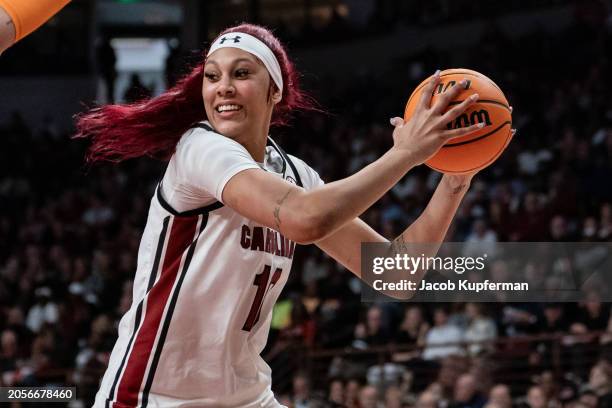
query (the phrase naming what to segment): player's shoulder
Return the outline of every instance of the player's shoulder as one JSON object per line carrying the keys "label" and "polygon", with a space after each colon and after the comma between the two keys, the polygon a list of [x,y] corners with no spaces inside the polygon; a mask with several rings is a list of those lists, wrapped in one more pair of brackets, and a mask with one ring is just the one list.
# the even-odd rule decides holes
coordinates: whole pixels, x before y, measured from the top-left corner
{"label": "player's shoulder", "polygon": [[304,187],[308,189],[315,187],[322,184],[322,182],[316,170],[315,170],[308,164],[303,160],[296,156],[291,154],[287,154],[287,158],[292,162],[300,176],[302,182]]}
{"label": "player's shoulder", "polygon": [[296,156],[292,154],[287,153],[287,158],[297,167],[304,170],[305,170],[311,167],[303,160]]}
{"label": "player's shoulder", "polygon": [[192,126],[192,127],[185,131],[180,140],[178,146],[182,146],[192,144],[204,143],[213,141],[217,140],[228,139],[223,136],[215,131],[206,121],[200,122]]}
{"label": "player's shoulder", "polygon": [[196,124],[185,132],[179,141],[176,148],[177,153],[188,151],[205,151],[211,154],[218,154],[225,151],[230,152],[236,151],[245,152],[244,147],[234,140],[219,133],[213,129],[207,121],[203,121]]}

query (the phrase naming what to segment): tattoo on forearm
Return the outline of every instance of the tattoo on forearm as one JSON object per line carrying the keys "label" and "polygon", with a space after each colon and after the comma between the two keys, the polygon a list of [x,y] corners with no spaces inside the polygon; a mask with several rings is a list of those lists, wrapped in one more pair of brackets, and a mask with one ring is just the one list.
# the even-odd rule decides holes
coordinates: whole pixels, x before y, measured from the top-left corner
{"label": "tattoo on forearm", "polygon": [[396,253],[405,252],[407,249],[407,244],[405,241],[403,234],[400,234],[398,238],[396,238],[393,242],[393,248],[395,252]]}
{"label": "tattoo on forearm", "polygon": [[280,226],[281,222],[280,217],[280,211],[281,207],[291,193],[290,189],[281,199],[276,202],[277,205],[274,210],[274,217],[276,225],[276,230],[280,232]]}
{"label": "tattoo on forearm", "polygon": [[456,187],[452,190],[452,194],[454,195],[458,194],[464,190],[466,188],[467,184],[463,184],[461,185]]}

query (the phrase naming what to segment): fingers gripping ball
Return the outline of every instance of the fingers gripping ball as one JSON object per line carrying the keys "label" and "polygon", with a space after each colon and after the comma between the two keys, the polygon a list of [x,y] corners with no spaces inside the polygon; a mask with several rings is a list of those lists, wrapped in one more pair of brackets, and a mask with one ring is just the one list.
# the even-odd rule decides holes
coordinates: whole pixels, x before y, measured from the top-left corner
{"label": "fingers gripping ball", "polygon": [[[467,69],[451,69],[440,72],[440,80],[434,91],[431,103],[432,107],[438,96],[465,78],[467,82],[464,90],[458,94],[457,98],[450,102],[447,110],[460,103],[474,93],[479,93],[479,100],[453,121],[447,124],[448,129],[464,127],[479,123],[486,123],[482,129],[465,136],[451,139],[431,158],[424,163],[433,169],[443,173],[460,174],[476,171],[486,167],[492,163],[498,158],[509,143],[512,137],[512,121],[511,112],[508,102],[501,89],[489,78],[475,71]],[[404,118],[407,122],[412,117],[422,93],[431,78],[427,78],[415,90],[410,97],[405,108]]]}

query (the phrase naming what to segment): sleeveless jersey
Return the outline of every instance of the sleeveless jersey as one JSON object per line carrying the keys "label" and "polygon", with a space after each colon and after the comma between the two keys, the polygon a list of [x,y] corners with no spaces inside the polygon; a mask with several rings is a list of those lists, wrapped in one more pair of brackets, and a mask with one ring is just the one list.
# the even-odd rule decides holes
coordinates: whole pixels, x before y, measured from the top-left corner
{"label": "sleeveless jersey", "polygon": [[288,155],[269,138],[264,164],[256,163],[242,145],[213,131],[208,122],[203,122],[182,137],[151,202],[147,222],[140,245],[131,308],[120,321],[118,339],[113,349],[108,367],[96,397],[95,408],[158,407],[256,407],[277,406],[272,393],[270,368],[259,355],[267,342],[273,306],[288,278],[296,244],[276,231],[245,218],[222,203],[223,186],[236,174],[246,169],[262,169],[308,189],[323,184],[318,174],[301,160]]}

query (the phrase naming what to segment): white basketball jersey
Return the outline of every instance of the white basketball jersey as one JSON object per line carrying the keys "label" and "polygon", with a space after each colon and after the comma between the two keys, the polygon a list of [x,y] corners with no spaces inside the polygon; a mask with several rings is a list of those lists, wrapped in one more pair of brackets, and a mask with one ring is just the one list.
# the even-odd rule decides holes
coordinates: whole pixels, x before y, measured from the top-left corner
{"label": "white basketball jersey", "polygon": [[235,174],[248,168],[259,168],[309,189],[323,183],[317,173],[300,160],[286,154],[269,138],[264,164],[257,164],[241,144],[214,132],[206,121],[183,136],[152,199],[147,222],[140,246],[131,308],[120,321],[118,337],[94,404],[96,408],[159,407],[265,407],[276,404],[271,389],[270,369],[260,356],[267,340],[273,307],[289,275],[296,244],[276,231],[245,218],[223,204],[221,194],[226,183]]}

